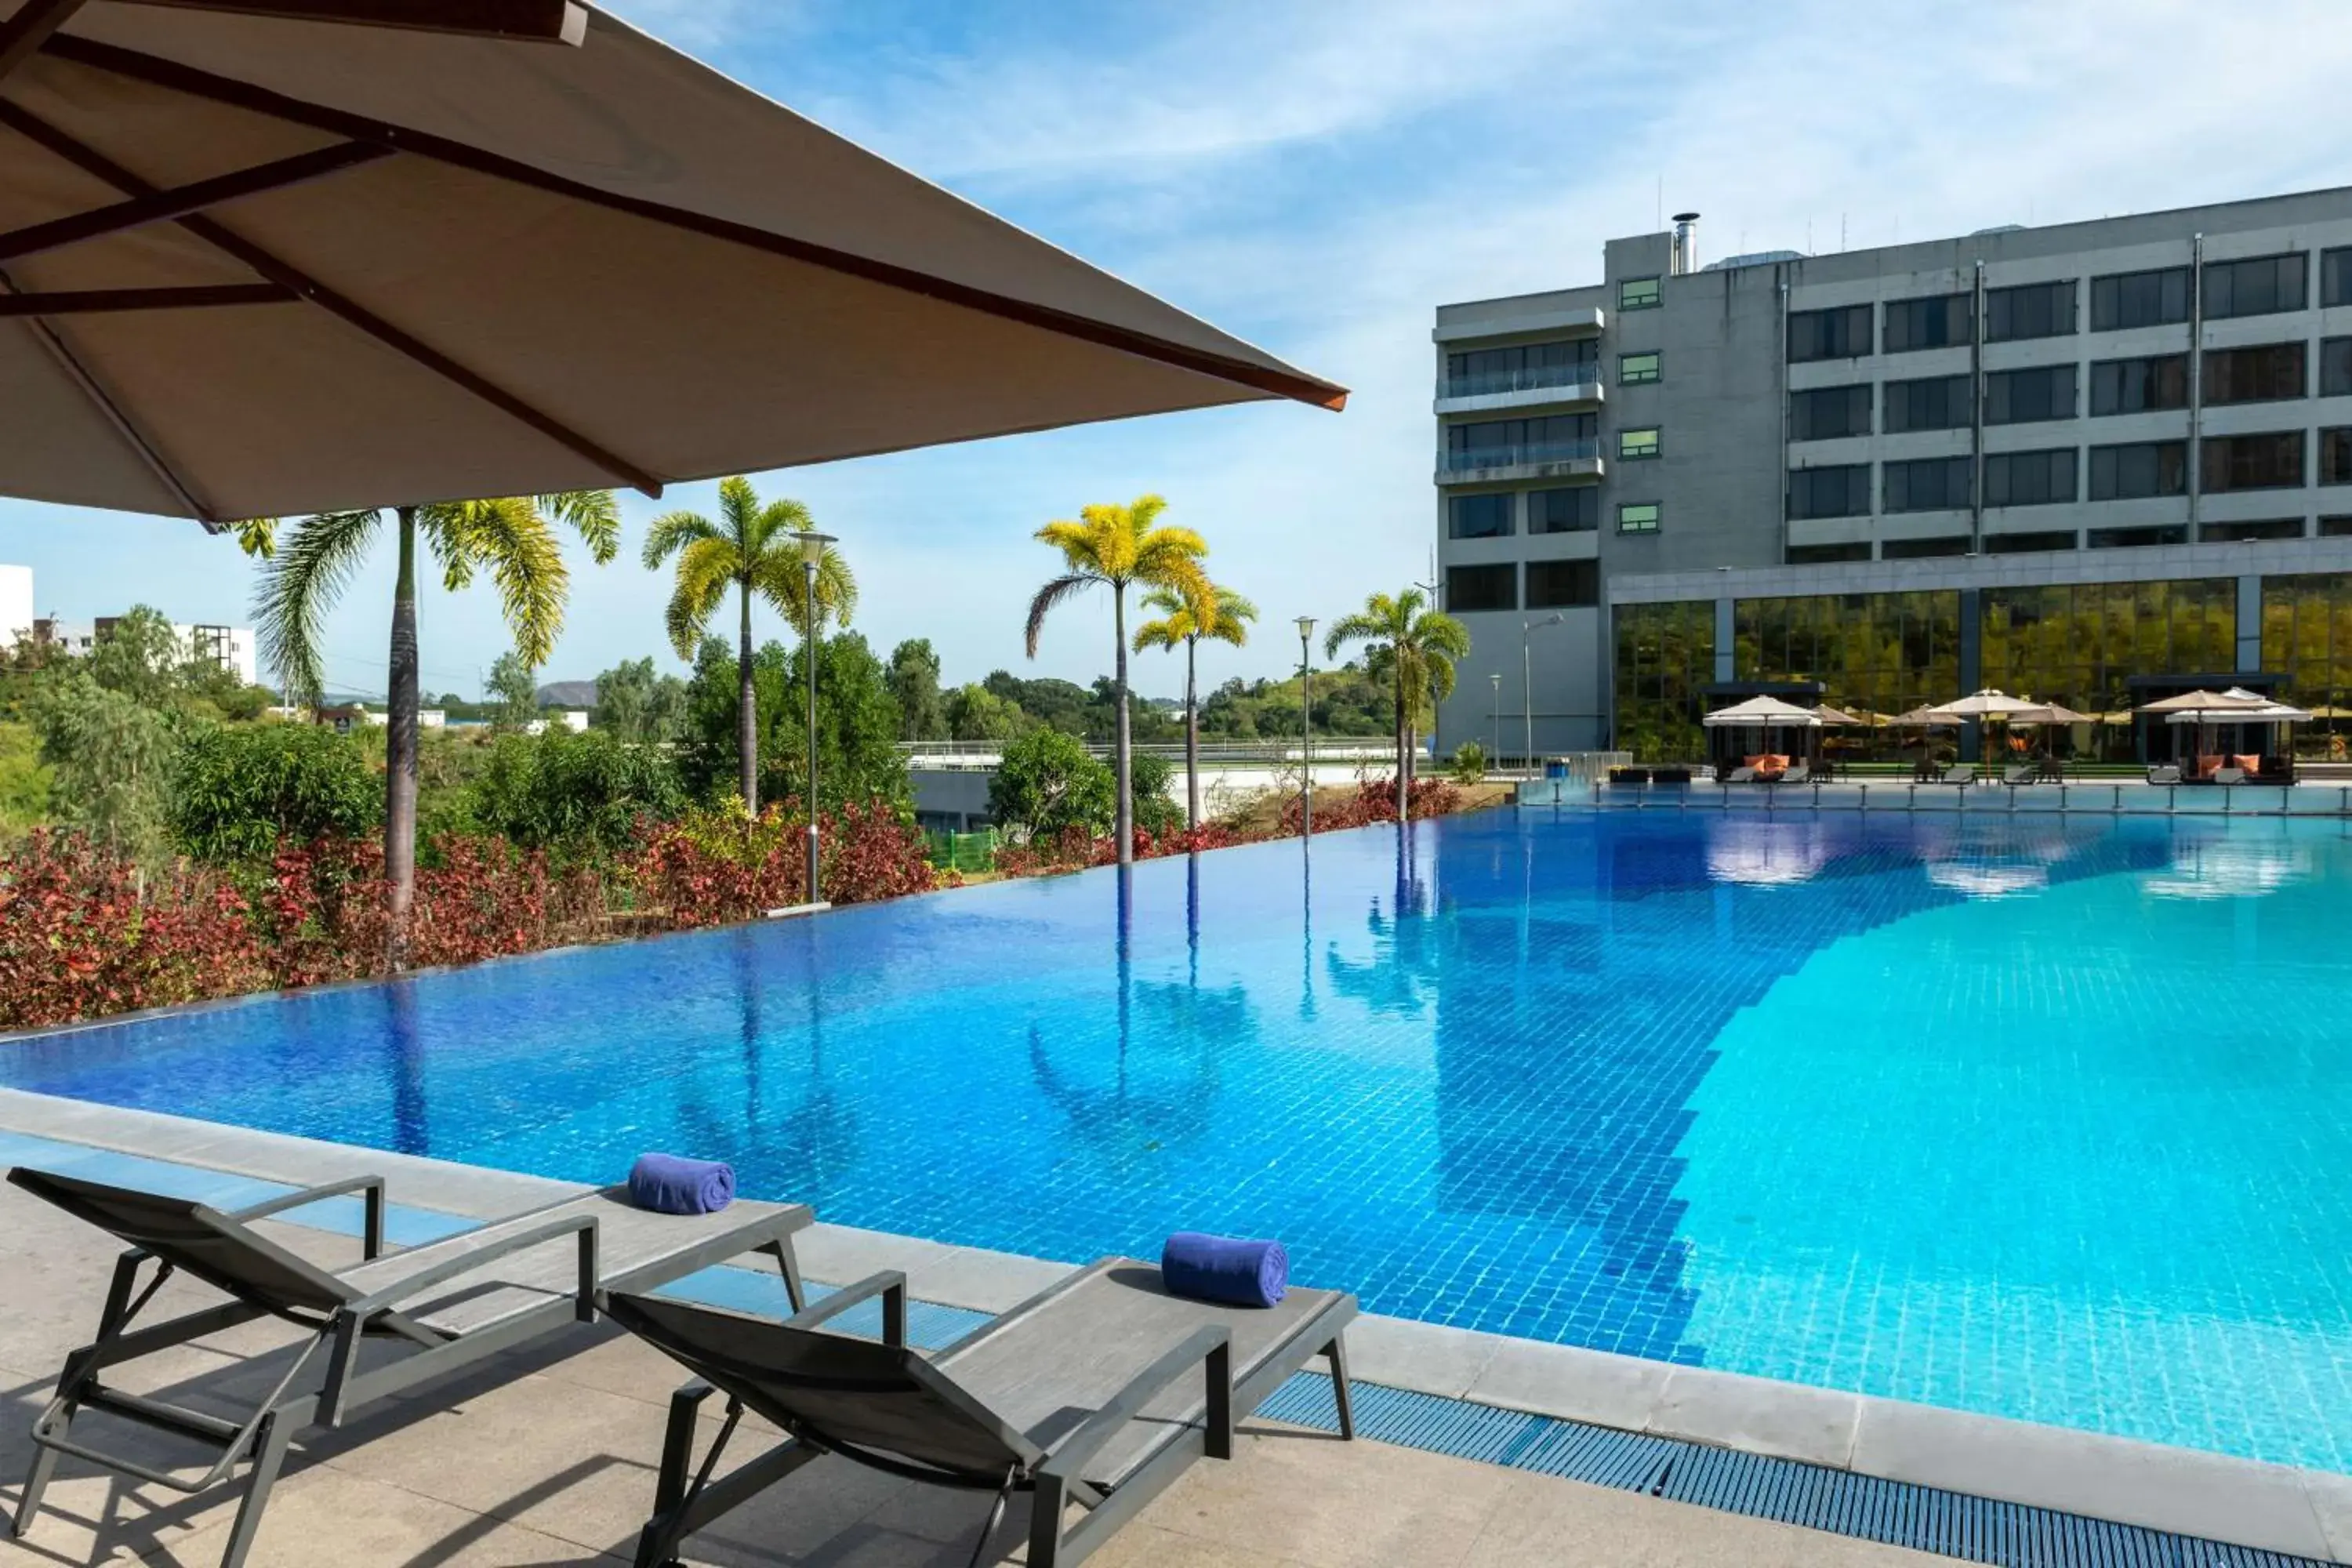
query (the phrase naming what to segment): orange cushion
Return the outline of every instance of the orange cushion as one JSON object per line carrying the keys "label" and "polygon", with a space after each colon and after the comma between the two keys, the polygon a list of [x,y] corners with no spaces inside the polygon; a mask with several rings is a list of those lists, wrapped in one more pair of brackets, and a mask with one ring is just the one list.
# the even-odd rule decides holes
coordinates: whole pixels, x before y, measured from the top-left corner
{"label": "orange cushion", "polygon": [[2248,773],[2258,773],[2261,767],[2261,758],[2257,755],[2238,754],[2232,758],[2233,765]]}

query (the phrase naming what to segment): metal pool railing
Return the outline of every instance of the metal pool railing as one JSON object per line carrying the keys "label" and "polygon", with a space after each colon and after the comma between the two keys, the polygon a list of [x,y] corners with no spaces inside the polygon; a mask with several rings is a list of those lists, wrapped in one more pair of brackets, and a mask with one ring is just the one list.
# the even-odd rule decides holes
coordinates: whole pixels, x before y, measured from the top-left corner
{"label": "metal pool railing", "polygon": [[1521,787],[1517,804],[1615,809],[1698,811],[1750,814],[1832,810],[1918,814],[1970,814],[2058,813],[2117,816],[2284,817],[2352,818],[2352,785],[2164,784],[2106,782],[2050,784],[1946,784],[1905,782],[1717,784],[1598,784],[1587,789],[1570,781],[1547,780]]}

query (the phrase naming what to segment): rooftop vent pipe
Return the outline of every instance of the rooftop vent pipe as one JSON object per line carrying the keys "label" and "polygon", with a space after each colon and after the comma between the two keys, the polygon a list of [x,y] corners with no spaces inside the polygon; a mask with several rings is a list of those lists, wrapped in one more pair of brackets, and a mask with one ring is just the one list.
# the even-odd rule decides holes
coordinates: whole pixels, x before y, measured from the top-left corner
{"label": "rooftop vent pipe", "polygon": [[1671,272],[1677,276],[1696,270],[1698,267],[1696,253],[1696,225],[1700,216],[1697,212],[1684,212],[1674,216],[1671,260]]}

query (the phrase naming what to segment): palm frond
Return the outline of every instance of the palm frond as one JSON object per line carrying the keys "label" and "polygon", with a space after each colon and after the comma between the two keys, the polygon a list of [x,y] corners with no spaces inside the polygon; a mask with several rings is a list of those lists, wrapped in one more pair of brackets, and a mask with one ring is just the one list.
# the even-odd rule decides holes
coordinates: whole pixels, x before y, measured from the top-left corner
{"label": "palm frond", "polygon": [[641,556],[643,565],[647,571],[657,570],[673,554],[696,540],[720,538],[719,531],[706,518],[691,511],[677,510],[656,517],[649,526]]}
{"label": "palm frond", "polygon": [[514,639],[516,651],[533,669],[544,665],[562,627],[570,577],[554,531],[531,500],[521,497],[468,502],[456,510],[445,533],[453,550],[450,564],[460,559],[485,568],[499,592],[502,612]]}
{"label": "palm frond", "polygon": [[1051,612],[1064,601],[1104,579],[1093,574],[1074,572],[1050,581],[1041,588],[1034,597],[1028,612],[1025,627],[1025,647],[1028,658],[1035,657],[1045,622]]}
{"label": "palm frond", "polygon": [[[751,576],[751,585],[803,640],[809,636],[805,567],[798,545],[787,542],[772,544],[756,559]],[[854,616],[859,595],[854,574],[840,552],[828,544],[820,554],[815,588],[819,636],[824,624],[846,626]]]}
{"label": "palm frond", "polygon": [[1132,647],[1137,653],[1157,648],[1174,651],[1196,634],[1188,612],[1180,609],[1171,615],[1146,622],[1137,628],[1132,638]]}
{"label": "palm frond", "polygon": [[740,475],[721,480],[719,494],[723,531],[747,550],[756,532],[761,507],[756,493],[747,479]]}
{"label": "palm frond", "polygon": [[1070,573],[1108,578],[1109,574],[1099,557],[1098,540],[1094,531],[1085,522],[1055,521],[1039,529],[1034,538],[1060,551]]}
{"label": "palm frond", "polygon": [[1199,636],[1239,647],[1247,645],[1250,624],[1259,618],[1259,610],[1252,601],[1230,589],[1215,587],[1214,602],[1207,617],[1201,621]]}
{"label": "palm frond", "polygon": [[[1327,658],[1336,658],[1341,648],[1353,642],[1375,643],[1386,640],[1390,635],[1390,626],[1385,618],[1371,613],[1355,613],[1333,622],[1327,634],[1325,650]],[[1385,595],[1373,595],[1376,602]]]}
{"label": "palm frond", "polygon": [[599,565],[609,563],[618,552],[620,513],[615,493],[608,489],[543,494],[533,499],[540,514],[554,522],[572,529],[589,547],[592,559]]}
{"label": "palm frond", "polygon": [[232,523],[241,552],[249,557],[268,560],[274,553],[275,535],[281,521],[272,516],[242,520]]}
{"label": "palm frond", "polygon": [[665,612],[665,628],[674,650],[681,659],[691,662],[705,627],[724,600],[728,588],[736,582],[738,560],[732,542],[714,533],[690,540],[680,552],[674,575],[673,593]]}
{"label": "palm frond", "polygon": [[324,687],[320,644],[324,618],[356,572],[383,513],[376,510],[320,514],[303,521],[261,569],[254,601],[257,647],[264,663],[277,674],[289,697],[316,703]]}

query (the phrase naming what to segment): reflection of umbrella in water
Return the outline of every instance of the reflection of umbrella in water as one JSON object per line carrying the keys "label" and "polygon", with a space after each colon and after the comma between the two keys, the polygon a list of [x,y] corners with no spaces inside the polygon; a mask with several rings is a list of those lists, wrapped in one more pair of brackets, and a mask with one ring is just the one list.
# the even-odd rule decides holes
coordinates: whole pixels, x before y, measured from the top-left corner
{"label": "reflection of umbrella in water", "polygon": [[1786,886],[1811,880],[1832,858],[1816,826],[1808,823],[1776,822],[1725,823],[1707,845],[1707,866],[1711,880],[1751,886]]}

